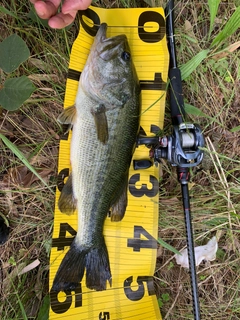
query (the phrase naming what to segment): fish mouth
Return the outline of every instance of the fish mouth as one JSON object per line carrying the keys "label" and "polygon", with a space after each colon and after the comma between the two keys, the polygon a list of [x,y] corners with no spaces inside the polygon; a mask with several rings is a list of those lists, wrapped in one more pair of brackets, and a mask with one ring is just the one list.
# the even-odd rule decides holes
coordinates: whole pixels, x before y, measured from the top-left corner
{"label": "fish mouth", "polygon": [[127,43],[127,39],[126,35],[123,34],[107,38],[107,29],[108,27],[106,23],[102,23],[99,28],[97,34],[95,38],[95,44],[97,52],[97,53],[101,59],[106,60],[104,61],[110,60],[116,56],[119,52],[120,48],[126,48],[126,51],[130,51]]}
{"label": "fish mouth", "polygon": [[102,23],[99,28],[96,36],[96,39],[101,42],[105,40],[106,38],[107,27],[108,27],[106,23]]}
{"label": "fish mouth", "polygon": [[110,42],[114,44],[117,44],[126,40],[127,39],[125,35],[123,34],[122,34],[108,38],[107,37],[107,31],[108,25],[106,23],[102,23],[99,28],[97,33],[95,39],[96,42],[101,43]]}

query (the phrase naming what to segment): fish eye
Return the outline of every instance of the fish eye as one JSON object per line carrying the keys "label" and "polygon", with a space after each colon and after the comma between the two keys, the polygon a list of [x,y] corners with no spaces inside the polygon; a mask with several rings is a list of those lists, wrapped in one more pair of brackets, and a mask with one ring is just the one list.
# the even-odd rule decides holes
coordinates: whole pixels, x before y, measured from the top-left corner
{"label": "fish eye", "polygon": [[131,54],[129,52],[123,51],[121,55],[121,58],[125,61],[129,61],[131,57]]}

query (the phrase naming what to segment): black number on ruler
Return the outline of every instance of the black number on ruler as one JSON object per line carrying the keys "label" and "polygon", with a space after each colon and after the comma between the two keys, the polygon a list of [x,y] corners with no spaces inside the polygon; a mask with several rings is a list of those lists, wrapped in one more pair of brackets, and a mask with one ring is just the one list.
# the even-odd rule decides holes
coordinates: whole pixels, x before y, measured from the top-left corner
{"label": "black number on ruler", "polygon": [[[134,226],[134,238],[130,239],[128,239],[127,244],[128,247],[132,247],[133,249],[133,251],[137,251],[139,252],[141,248],[157,249],[157,240],[144,229],[143,227],[139,226]],[[145,240],[141,239],[141,235],[142,235],[149,240]]]}
{"label": "black number on ruler", "polygon": [[[100,19],[96,12],[89,8],[86,10],[81,12],[80,15],[80,20],[83,27],[86,32],[91,36],[96,36],[96,34],[98,30],[100,23]],[[93,26],[91,27],[87,24],[85,22],[83,18],[84,16],[92,20]]]}
{"label": "black number on ruler", "polygon": [[73,299],[73,295],[75,298],[75,308],[83,306],[82,305],[82,290],[80,282],[78,286],[76,289],[69,292],[64,291],[65,295],[66,293],[66,297],[65,301],[59,301],[58,298],[58,293],[52,290],[50,291],[50,295],[51,307],[54,313],[61,314],[66,312],[71,307]]}
{"label": "black number on ruler", "polygon": [[[132,285],[132,288],[131,285],[133,281],[133,276],[129,276],[124,282],[124,292],[126,296],[129,300],[136,301],[141,300],[143,297],[145,293],[145,288],[143,283],[146,282],[147,286],[147,290],[149,295],[154,295],[155,293],[154,289],[153,280],[151,276],[138,276],[136,281],[138,285],[139,286]],[[137,287],[136,291],[135,288],[135,287]]]}
{"label": "black number on ruler", "polygon": [[66,169],[62,169],[59,173],[57,179],[57,186],[59,191],[61,192],[63,188],[64,184],[64,179],[69,176],[69,168],[64,168]]}
{"label": "black number on ruler", "polygon": [[136,183],[140,181],[140,174],[134,174],[129,180],[129,190],[132,195],[136,197],[141,197],[145,195],[149,197],[153,197],[157,195],[159,187],[159,183],[156,177],[152,175],[149,176],[149,180],[152,185],[152,188],[150,189],[149,190],[146,184],[142,184],[141,188],[136,188]]}
{"label": "black number on ruler", "polygon": [[[161,41],[165,35],[165,21],[162,15],[157,12],[153,11],[145,11],[144,13],[143,11],[139,17],[138,26],[139,26],[138,31],[140,39],[145,42],[150,43],[155,43]],[[144,25],[148,22],[155,22],[157,23],[159,27],[157,31],[153,32],[151,32],[151,28],[149,32],[144,30]]]}
{"label": "black number on ruler", "polygon": [[108,312],[100,312],[99,316],[99,320],[109,320],[110,318],[110,313]]}
{"label": "black number on ruler", "polygon": [[154,80],[140,80],[140,86],[141,90],[165,90],[166,86],[166,82],[163,82],[161,73],[155,73],[154,76]]}
{"label": "black number on ruler", "polygon": [[[146,11],[142,13],[141,13],[139,17],[138,24],[138,30],[139,38],[143,41],[149,43],[155,43],[161,41],[165,35],[165,21],[163,17],[160,13],[153,11]],[[84,29],[89,35],[94,36],[96,35],[98,28],[98,27],[101,23],[100,19],[96,12],[89,8],[86,10],[81,12],[80,15],[80,20],[82,25]],[[144,30],[144,25],[148,22],[154,22],[158,24],[158,30],[154,32],[148,31],[150,32],[148,32]],[[83,16],[84,18],[84,16],[92,20],[93,26],[89,26],[89,25],[85,23]]]}
{"label": "black number on ruler", "polygon": [[[60,227],[59,236],[58,238],[53,238],[52,241],[52,247],[57,247],[57,251],[64,250],[65,245],[66,246],[70,246],[77,232],[67,223],[60,223]],[[73,237],[69,238],[70,237],[66,237],[66,232],[70,233]]]}

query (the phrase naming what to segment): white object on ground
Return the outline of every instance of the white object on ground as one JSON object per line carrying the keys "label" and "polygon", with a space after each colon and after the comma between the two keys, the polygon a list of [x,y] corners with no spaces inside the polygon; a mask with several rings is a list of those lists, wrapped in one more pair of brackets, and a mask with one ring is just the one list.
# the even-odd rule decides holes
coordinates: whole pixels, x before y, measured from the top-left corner
{"label": "white object on ground", "polygon": [[37,267],[40,263],[40,262],[38,259],[36,260],[25,267],[19,272],[19,275],[21,275],[28,272],[33,269]]}
{"label": "white object on ground", "polygon": [[[206,245],[200,246],[194,248],[195,254],[195,258],[196,266],[197,266],[204,260],[208,261],[212,261],[216,259],[216,254],[218,247],[217,239],[215,235],[212,239],[210,239]],[[174,256],[176,260],[177,264],[181,265],[182,267],[189,268],[189,264],[188,257],[187,249],[184,249],[180,251],[182,255],[176,254]]]}

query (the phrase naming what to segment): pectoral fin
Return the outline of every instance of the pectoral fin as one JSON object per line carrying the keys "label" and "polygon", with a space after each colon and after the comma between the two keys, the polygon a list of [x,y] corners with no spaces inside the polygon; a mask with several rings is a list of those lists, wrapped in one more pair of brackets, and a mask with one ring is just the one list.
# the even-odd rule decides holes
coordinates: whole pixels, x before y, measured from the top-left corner
{"label": "pectoral fin", "polygon": [[97,108],[96,110],[92,110],[92,112],[91,112],[94,117],[95,124],[97,133],[98,140],[102,142],[104,144],[107,142],[108,138],[108,124],[106,115],[105,110],[106,112],[105,106],[102,104],[100,104]]}
{"label": "pectoral fin", "polygon": [[58,206],[60,211],[69,215],[73,214],[76,208],[77,201],[74,197],[73,193],[72,180],[72,175],[70,174],[67,181],[64,186],[61,192],[58,202]]}
{"label": "pectoral fin", "polygon": [[128,175],[127,173],[127,177],[124,182],[123,186],[122,191],[119,198],[117,200],[112,206],[111,209],[111,221],[116,221],[114,222],[121,221],[123,218],[126,210],[127,204],[127,199],[128,181]]}
{"label": "pectoral fin", "polygon": [[61,123],[62,124],[66,124],[70,125],[74,124],[76,116],[76,108],[75,104],[71,106],[66,108],[62,113],[58,116],[57,121]]}

